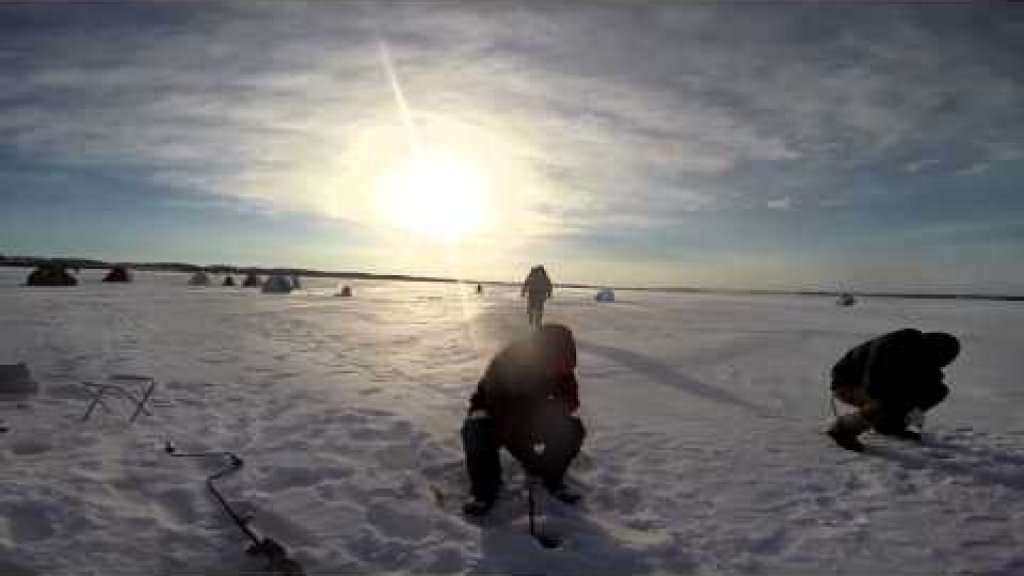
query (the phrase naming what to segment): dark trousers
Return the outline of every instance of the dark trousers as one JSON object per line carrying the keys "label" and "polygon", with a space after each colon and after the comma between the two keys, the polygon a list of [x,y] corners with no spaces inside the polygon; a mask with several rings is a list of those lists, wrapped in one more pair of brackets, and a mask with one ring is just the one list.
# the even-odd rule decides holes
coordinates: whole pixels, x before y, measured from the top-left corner
{"label": "dark trousers", "polygon": [[527,300],[527,310],[528,320],[531,325],[539,328],[542,324],[543,310],[545,301],[545,297],[541,294],[529,293]]}
{"label": "dark trousers", "polygon": [[[543,451],[538,454],[531,441],[512,442],[504,446],[524,467],[528,475],[539,476],[550,489],[563,485],[565,472],[580,450],[586,432],[579,418],[566,416],[555,422],[549,423],[548,431],[543,440]],[[503,446],[496,425],[492,417],[466,419],[461,430],[472,494],[477,499],[491,501],[496,498],[501,485],[501,469],[498,450]]]}

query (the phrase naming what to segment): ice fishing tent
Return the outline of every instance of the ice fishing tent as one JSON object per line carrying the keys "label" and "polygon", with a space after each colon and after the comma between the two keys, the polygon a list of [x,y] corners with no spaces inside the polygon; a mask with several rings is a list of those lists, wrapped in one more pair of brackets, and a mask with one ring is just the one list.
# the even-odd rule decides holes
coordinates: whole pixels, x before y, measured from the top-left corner
{"label": "ice fishing tent", "polygon": [[210,286],[210,279],[207,273],[201,270],[195,272],[189,280],[188,283],[191,286]]}
{"label": "ice fishing tent", "polygon": [[28,277],[26,281],[26,285],[31,286],[73,286],[77,285],[77,279],[66,270],[64,266],[59,264],[50,262],[42,264],[35,269]]}
{"label": "ice fishing tent", "polygon": [[291,282],[286,276],[279,274],[272,274],[262,286],[262,293],[272,293],[285,294],[290,293],[293,289]]}
{"label": "ice fishing tent", "polygon": [[125,266],[114,266],[103,279],[103,282],[116,283],[127,283],[132,281],[132,274]]}
{"label": "ice fishing tent", "polygon": [[342,297],[352,297],[352,292],[350,286],[346,285],[339,285],[338,293],[336,292],[335,296]]}
{"label": "ice fishing tent", "polygon": [[841,293],[837,299],[836,304],[839,306],[850,306],[855,305],[856,301],[855,297],[851,294],[847,293]]}
{"label": "ice fishing tent", "polygon": [[228,287],[232,287],[236,286],[235,280],[232,276],[228,275],[229,276],[226,276],[223,282],[223,286]]}
{"label": "ice fishing tent", "polygon": [[250,272],[246,276],[242,284],[243,287],[263,287],[263,282],[257,274]]}
{"label": "ice fishing tent", "polygon": [[292,290],[301,290],[302,288],[300,279],[298,275],[292,275],[291,280]]}
{"label": "ice fishing tent", "polygon": [[610,288],[604,288],[597,293],[595,297],[595,301],[600,302],[615,302],[615,296],[614,291]]}

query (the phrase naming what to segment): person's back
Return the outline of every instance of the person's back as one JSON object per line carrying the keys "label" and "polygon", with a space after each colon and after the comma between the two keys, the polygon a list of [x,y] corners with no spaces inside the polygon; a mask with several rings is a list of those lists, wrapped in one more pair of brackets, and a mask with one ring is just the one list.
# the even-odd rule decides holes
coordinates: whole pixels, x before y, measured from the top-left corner
{"label": "person's back", "polygon": [[550,278],[542,266],[535,266],[530,272],[524,282],[523,292],[527,293],[534,297],[545,298],[550,296],[552,291],[552,284]]}
{"label": "person's back", "polygon": [[[939,352],[940,358],[932,358],[935,354],[927,339],[939,336],[928,336],[916,329],[908,328],[889,333],[866,342],[850,350],[832,369],[832,388],[856,385],[873,398],[895,400],[914,396],[917,391],[941,385],[943,376],[941,368],[952,359],[948,352]],[[948,342],[939,346],[954,346]]]}
{"label": "person's back", "polygon": [[501,439],[521,447],[544,427],[544,423],[555,417],[569,416],[579,408],[578,387],[573,371],[576,363],[575,345],[570,331],[562,325],[546,325],[539,334],[512,344],[500,351],[491,362],[470,402],[470,410],[484,409],[495,419]]}
{"label": "person's back", "polygon": [[529,323],[533,326],[539,328],[542,324],[544,301],[552,296],[553,286],[549,277],[543,266],[538,265],[533,267],[524,282],[520,294],[527,296],[527,313]]}

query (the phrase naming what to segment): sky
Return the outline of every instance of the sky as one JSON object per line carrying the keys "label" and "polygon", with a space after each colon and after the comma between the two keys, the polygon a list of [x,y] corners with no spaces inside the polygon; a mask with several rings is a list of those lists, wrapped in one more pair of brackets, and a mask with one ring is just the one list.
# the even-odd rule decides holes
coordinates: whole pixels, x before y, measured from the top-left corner
{"label": "sky", "polygon": [[122,261],[179,261],[451,276],[488,280],[520,280],[534,263],[544,263],[554,281],[630,286],[1024,293],[1024,10],[1010,6],[910,5],[835,6],[795,4],[416,2],[380,4],[309,2],[0,4],[0,254],[67,255]]}

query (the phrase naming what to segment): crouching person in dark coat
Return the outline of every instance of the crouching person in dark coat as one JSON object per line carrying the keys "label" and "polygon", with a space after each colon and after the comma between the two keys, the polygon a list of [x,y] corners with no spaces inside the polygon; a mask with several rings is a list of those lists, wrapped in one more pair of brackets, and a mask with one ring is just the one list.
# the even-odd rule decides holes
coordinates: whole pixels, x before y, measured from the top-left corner
{"label": "crouching person in dark coat", "polygon": [[863,451],[863,446],[857,437],[870,428],[881,434],[908,439],[921,440],[920,433],[907,428],[911,421],[923,419],[923,413],[941,403],[950,391],[943,381],[943,368],[952,362],[959,353],[959,341],[952,335],[939,332],[925,333],[909,328],[886,334],[864,343],[847,352],[833,368],[831,386],[834,397],[858,409],[853,412],[837,417],[827,432],[841,447],[855,451]]}
{"label": "crouching person in dark coat", "polygon": [[549,324],[528,337],[505,348],[493,358],[470,401],[469,412],[462,428],[462,434],[473,499],[464,505],[464,513],[471,515],[485,515],[494,504],[501,486],[500,448],[504,447],[521,463],[528,475],[539,477],[551,494],[564,502],[575,503],[581,497],[569,490],[564,481],[565,472],[580,450],[586,431],[578,415],[579,402],[577,381],[575,377],[576,353],[572,332],[563,325]]}

